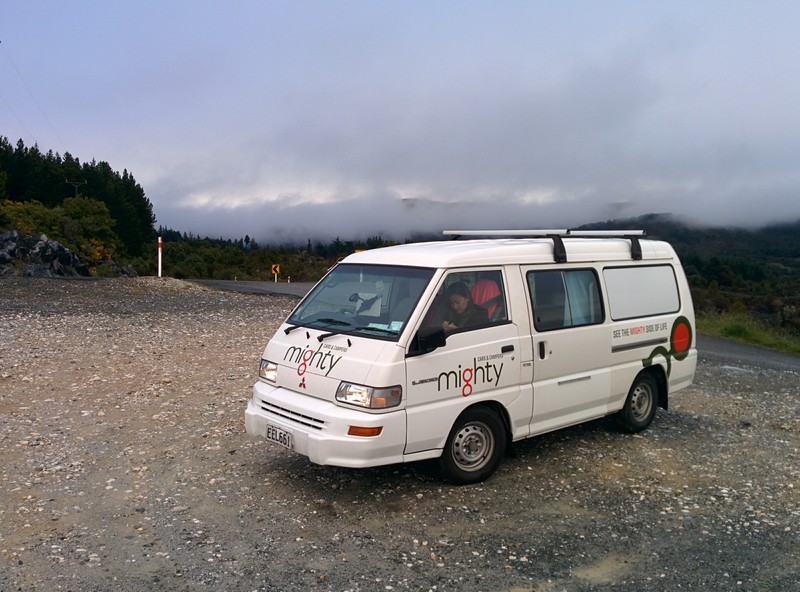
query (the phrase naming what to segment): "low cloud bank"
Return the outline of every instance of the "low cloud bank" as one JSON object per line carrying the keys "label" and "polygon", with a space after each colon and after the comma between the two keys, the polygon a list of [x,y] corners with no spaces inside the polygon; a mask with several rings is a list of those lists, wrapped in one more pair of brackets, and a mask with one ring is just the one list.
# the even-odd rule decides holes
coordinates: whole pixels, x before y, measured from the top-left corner
{"label": "low cloud bank", "polygon": [[646,201],[577,199],[566,201],[528,204],[510,200],[448,202],[420,199],[365,198],[322,203],[305,202],[289,204],[268,203],[230,208],[155,207],[159,225],[203,237],[239,238],[248,235],[263,245],[291,245],[334,240],[358,240],[373,236],[400,241],[422,235],[439,235],[445,229],[490,229],[567,228],[595,222],[632,217],[656,212],[673,214],[683,222],[697,226],[754,228],[777,222],[793,221],[800,218],[800,214],[770,207],[768,201],[733,195],[723,200],[701,200],[688,196],[678,200],[653,199]]}

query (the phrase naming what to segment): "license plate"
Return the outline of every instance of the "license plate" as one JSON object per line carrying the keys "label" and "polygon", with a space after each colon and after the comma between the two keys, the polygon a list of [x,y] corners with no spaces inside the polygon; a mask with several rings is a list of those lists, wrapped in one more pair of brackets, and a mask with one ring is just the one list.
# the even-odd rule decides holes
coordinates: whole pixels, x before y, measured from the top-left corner
{"label": "license plate", "polygon": [[288,449],[292,450],[292,434],[289,432],[267,423],[265,436],[267,440],[274,442]]}

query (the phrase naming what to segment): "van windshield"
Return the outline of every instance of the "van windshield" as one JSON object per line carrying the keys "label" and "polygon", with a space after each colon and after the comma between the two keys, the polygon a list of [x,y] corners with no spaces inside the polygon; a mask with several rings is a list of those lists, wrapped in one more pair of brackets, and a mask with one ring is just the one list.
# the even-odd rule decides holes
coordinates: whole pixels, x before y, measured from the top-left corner
{"label": "van windshield", "polygon": [[287,320],[289,324],[320,329],[332,334],[341,333],[355,334],[388,340],[397,340],[422,294],[434,273],[434,269],[394,266],[340,264],[331,271],[306,297]]}

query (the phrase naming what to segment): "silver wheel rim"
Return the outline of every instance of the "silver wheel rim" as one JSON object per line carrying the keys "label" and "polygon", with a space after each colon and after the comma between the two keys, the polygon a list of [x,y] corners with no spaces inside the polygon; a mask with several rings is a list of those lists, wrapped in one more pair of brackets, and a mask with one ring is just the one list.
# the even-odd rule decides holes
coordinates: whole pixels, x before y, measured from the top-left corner
{"label": "silver wheel rim", "polygon": [[638,422],[645,420],[650,413],[653,403],[653,392],[649,385],[645,383],[638,383],[632,393],[630,406],[632,417]]}
{"label": "silver wheel rim", "polygon": [[495,439],[492,431],[484,422],[474,421],[463,426],[453,438],[452,449],[452,455],[458,467],[462,470],[470,472],[480,470],[488,464],[495,448]]}

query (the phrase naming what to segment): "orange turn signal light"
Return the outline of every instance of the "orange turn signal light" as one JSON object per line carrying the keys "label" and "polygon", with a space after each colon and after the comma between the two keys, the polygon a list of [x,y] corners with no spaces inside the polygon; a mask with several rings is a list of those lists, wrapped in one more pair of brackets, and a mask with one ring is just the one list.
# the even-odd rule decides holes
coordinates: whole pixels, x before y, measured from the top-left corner
{"label": "orange turn signal light", "polygon": [[375,427],[371,427],[349,426],[348,435],[352,436],[369,437],[374,437],[380,435],[382,431],[382,426]]}

